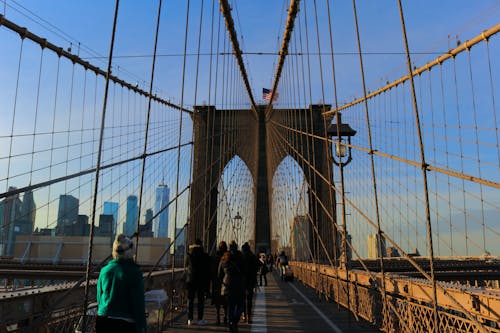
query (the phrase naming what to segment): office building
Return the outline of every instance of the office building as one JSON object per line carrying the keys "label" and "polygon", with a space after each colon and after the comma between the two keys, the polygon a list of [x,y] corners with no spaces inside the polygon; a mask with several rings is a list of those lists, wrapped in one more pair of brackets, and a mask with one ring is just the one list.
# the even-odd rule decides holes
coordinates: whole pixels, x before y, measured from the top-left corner
{"label": "office building", "polygon": [[101,214],[99,218],[99,235],[103,237],[112,237],[113,233],[114,217],[113,215]]}
{"label": "office building", "polygon": [[59,200],[58,215],[57,220],[56,235],[70,235],[71,233],[72,226],[78,219],[79,201],[80,200],[70,195],[60,195]]}
{"label": "office building", "polygon": [[142,226],[141,224],[140,235],[142,237],[154,237],[152,228],[153,222],[153,210],[151,209],[147,209],[146,211],[144,224]]}
{"label": "office building", "polygon": [[138,217],[138,200],[137,196],[133,195],[131,195],[127,197],[127,203],[126,218],[125,223],[123,227],[123,233],[128,236],[132,236],[136,230]]}
{"label": "office building", "polygon": [[119,204],[116,202],[104,202],[103,207],[103,214],[108,215],[112,215],[113,217],[112,235],[115,237],[117,232],[118,220]]}
{"label": "office building", "polygon": [[158,214],[153,223],[153,231],[154,237],[161,238],[168,238],[168,215],[169,211],[168,207],[169,199],[169,189],[167,185],[162,184],[157,187],[156,192],[155,214]]}
{"label": "office building", "polygon": [[[16,234],[21,231],[20,225],[22,208],[22,202],[19,197],[19,194],[15,194],[5,198],[4,200],[0,202],[0,255],[5,256],[13,255]],[[14,187],[9,187],[8,191],[10,192],[17,189]]]}
{"label": "office building", "polygon": [[[386,257],[386,245],[385,238],[381,236],[380,238],[378,234],[374,234],[372,235],[368,235],[367,243],[368,251],[368,258],[371,259],[376,259],[380,257],[380,254],[382,257]],[[382,251],[381,255],[380,253],[380,247]]]}

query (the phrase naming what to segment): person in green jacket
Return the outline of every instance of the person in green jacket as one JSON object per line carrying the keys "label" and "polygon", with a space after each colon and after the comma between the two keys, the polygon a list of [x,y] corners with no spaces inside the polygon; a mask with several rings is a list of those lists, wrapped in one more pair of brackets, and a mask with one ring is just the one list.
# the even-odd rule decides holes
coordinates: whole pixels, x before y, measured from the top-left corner
{"label": "person in green jacket", "polygon": [[117,235],[113,244],[112,254],[113,258],[100,272],[97,285],[97,299],[98,307],[96,323],[96,333],[107,332],[134,333],[146,331],[146,322],[144,288],[143,275],[139,267],[134,261],[134,246],[132,240],[123,234]]}

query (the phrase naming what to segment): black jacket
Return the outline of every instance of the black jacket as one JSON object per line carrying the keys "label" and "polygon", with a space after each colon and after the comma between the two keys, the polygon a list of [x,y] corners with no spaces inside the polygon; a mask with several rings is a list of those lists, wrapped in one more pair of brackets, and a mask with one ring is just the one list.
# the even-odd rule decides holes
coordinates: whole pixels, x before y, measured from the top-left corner
{"label": "black jacket", "polygon": [[222,282],[221,295],[231,295],[232,297],[243,298],[245,291],[245,284],[246,268],[240,251],[231,251],[226,253],[223,257],[219,266],[219,277]]}
{"label": "black jacket", "polygon": [[256,256],[250,251],[246,252],[243,252],[243,255],[242,255],[246,273],[245,280],[245,286],[247,290],[251,290],[256,286],[257,282],[257,273],[259,269],[259,266],[260,262]]}
{"label": "black jacket", "polygon": [[210,259],[207,253],[204,252],[202,247],[197,245],[191,245],[188,254],[186,258],[186,282],[187,288],[195,288],[193,289],[202,288],[208,290],[210,283]]}

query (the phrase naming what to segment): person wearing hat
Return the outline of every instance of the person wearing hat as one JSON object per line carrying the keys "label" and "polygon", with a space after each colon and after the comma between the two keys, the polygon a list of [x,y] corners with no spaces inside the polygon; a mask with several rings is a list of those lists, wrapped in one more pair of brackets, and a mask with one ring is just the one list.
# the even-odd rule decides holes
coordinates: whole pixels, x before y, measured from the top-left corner
{"label": "person wearing hat", "polygon": [[113,259],[105,266],[101,269],[97,284],[97,302],[98,306],[96,322],[96,332],[116,332],[127,333],[146,332],[146,320],[143,275],[139,267],[134,261],[134,245],[131,239],[123,234],[116,235],[113,245],[112,254]]}

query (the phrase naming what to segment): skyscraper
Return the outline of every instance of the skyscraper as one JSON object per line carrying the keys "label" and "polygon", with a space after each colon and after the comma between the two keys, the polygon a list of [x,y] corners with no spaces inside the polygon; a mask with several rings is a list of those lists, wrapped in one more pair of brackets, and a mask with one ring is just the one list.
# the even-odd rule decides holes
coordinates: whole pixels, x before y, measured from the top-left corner
{"label": "skyscraper", "polygon": [[60,195],[59,202],[57,222],[56,235],[66,235],[71,234],[71,230],[73,223],[78,222],[79,199],[74,197],[70,195]]}
{"label": "skyscraper", "polygon": [[111,237],[112,235],[112,228],[114,224],[114,220],[113,222],[114,217],[113,215],[101,214],[99,218],[99,235],[105,237]]}
{"label": "skyscraper", "polygon": [[23,194],[23,200],[21,208],[21,224],[20,228],[21,228],[20,234],[29,235],[33,232],[35,223],[36,209],[36,205],[34,199],[33,193],[30,189]]}
{"label": "skyscraper", "polygon": [[371,259],[376,259],[380,257],[379,245],[380,243],[382,250],[382,257],[386,257],[386,245],[385,238],[381,236],[380,238],[378,234],[374,234],[372,235],[368,235],[367,243],[368,247],[368,258]]}
{"label": "skyscraper", "polygon": [[127,197],[127,203],[126,220],[123,229],[123,233],[128,236],[130,236],[135,232],[137,223],[138,215],[138,200],[137,196],[133,195],[131,195]]}
{"label": "skyscraper", "polygon": [[119,204],[116,202],[104,202],[103,209],[103,214],[108,215],[113,215],[113,220],[114,218],[113,225],[112,234],[115,238],[117,231],[118,218]]}
{"label": "skyscraper", "polygon": [[[22,202],[19,198],[19,194],[15,194],[5,198],[0,204],[0,243],[0,255],[12,255],[13,253],[16,233],[19,233],[20,229],[19,225],[21,216]],[[14,187],[9,187],[8,192],[15,190],[17,189]]]}
{"label": "skyscraper", "polygon": [[152,209],[147,209],[146,211],[144,224],[148,224],[148,223],[152,224],[152,220],[154,215]]}
{"label": "skyscraper", "polygon": [[143,237],[153,237],[152,225],[153,223],[153,210],[151,209],[147,209],[146,211],[144,225],[141,225],[141,231],[140,236]]}
{"label": "skyscraper", "polygon": [[[155,212],[157,215],[160,211],[162,212],[156,217],[153,223],[153,229],[154,237],[161,238],[168,238],[168,207],[167,206],[169,201],[169,189],[167,185],[159,184],[156,190],[156,201]],[[165,207],[167,207],[163,211],[161,211]]]}

